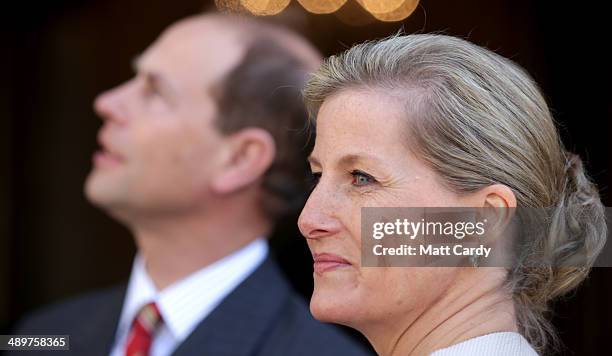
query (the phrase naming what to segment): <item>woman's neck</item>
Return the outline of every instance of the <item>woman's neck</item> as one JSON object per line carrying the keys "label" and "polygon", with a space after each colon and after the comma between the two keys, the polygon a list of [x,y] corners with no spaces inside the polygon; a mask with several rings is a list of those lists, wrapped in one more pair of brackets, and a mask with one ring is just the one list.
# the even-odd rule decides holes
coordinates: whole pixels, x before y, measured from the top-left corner
{"label": "woman's neck", "polygon": [[422,309],[402,315],[362,330],[379,354],[384,356],[407,355],[428,355],[437,350],[480,336],[496,332],[511,331],[517,331],[514,306],[513,301],[509,293],[502,289],[505,272],[500,270],[498,274],[490,268],[481,268],[477,270],[466,271],[464,280],[455,284],[435,301]]}

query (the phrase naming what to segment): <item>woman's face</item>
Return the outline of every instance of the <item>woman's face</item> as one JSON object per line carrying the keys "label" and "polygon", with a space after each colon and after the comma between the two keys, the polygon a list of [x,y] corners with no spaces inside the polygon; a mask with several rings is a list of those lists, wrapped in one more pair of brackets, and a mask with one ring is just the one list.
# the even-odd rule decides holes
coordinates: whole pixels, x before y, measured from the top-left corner
{"label": "woman's face", "polygon": [[319,179],[299,218],[299,228],[306,238],[314,259],[314,289],[311,305],[312,314],[320,320],[345,324],[359,329],[360,323],[390,320],[395,316],[419,313],[448,289],[457,273],[457,268],[422,268],[360,267],[360,223],[360,207],[419,207],[470,206],[469,197],[462,197],[444,187],[436,174],[409,151],[411,140],[405,128],[411,119],[400,100],[381,91],[352,89],[339,92],[325,100],[318,114],[315,146],[309,159],[313,175]]}

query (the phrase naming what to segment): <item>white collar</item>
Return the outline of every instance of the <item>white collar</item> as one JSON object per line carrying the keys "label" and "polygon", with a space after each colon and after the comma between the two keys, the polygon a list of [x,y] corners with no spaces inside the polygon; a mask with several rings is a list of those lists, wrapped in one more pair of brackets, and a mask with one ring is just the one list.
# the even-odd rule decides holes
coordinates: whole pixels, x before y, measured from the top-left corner
{"label": "white collar", "polygon": [[117,334],[118,339],[127,334],[133,320],[141,307],[150,302],[156,302],[165,325],[178,343],[182,342],[193,330],[217,305],[261,264],[268,255],[268,243],[261,237],[246,246],[174,283],[159,292],[147,273],[142,256],[138,254],[135,258],[119,324]]}

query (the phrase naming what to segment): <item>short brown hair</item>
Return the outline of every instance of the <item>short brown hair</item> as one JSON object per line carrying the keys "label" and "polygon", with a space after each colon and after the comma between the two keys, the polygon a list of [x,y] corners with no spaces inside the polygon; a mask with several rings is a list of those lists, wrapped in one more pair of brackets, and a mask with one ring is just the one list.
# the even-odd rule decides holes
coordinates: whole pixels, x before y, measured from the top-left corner
{"label": "short brown hair", "polygon": [[307,80],[310,65],[281,44],[277,38],[260,33],[257,38],[247,42],[246,52],[242,60],[224,79],[215,90],[219,115],[216,121],[218,129],[225,134],[230,134],[247,127],[256,127],[263,128],[271,134],[276,144],[276,155],[272,164],[263,177],[264,197],[262,203],[262,207],[267,215],[274,220],[299,210],[306,199],[308,169],[306,157],[310,149],[306,133],[307,113],[301,97],[301,91]]}

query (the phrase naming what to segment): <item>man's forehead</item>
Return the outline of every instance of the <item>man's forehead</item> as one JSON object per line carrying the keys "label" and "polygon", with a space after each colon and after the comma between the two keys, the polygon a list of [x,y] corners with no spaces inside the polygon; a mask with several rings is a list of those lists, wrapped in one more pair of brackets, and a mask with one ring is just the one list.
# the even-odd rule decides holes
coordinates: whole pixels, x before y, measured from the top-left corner
{"label": "man's forehead", "polygon": [[163,32],[156,43],[167,50],[174,50],[178,52],[187,53],[191,52],[195,55],[199,53],[210,55],[218,54],[226,57],[232,54],[238,54],[245,45],[245,40],[240,36],[247,36],[247,33],[238,31],[230,26],[226,21],[211,17],[203,17],[196,19],[190,19],[179,22],[173,25]]}
{"label": "man's forehead", "polygon": [[196,20],[186,20],[173,25],[162,34],[136,61],[136,69],[143,71],[159,71],[188,74],[196,77],[201,75],[206,79],[218,79],[235,67],[244,55],[245,47],[244,43],[234,30],[227,30],[227,24],[214,18],[203,18]]}
{"label": "man's forehead", "polygon": [[235,26],[232,26],[229,19],[224,18],[212,15],[203,15],[201,16],[191,17],[178,21],[167,28],[162,35],[172,36],[177,34],[181,36],[195,36],[195,37],[208,35],[212,37],[227,37],[236,34]]}

